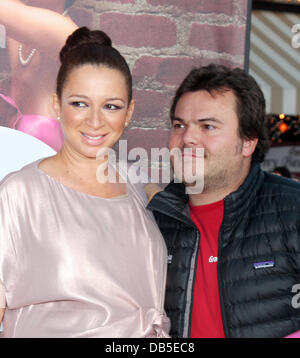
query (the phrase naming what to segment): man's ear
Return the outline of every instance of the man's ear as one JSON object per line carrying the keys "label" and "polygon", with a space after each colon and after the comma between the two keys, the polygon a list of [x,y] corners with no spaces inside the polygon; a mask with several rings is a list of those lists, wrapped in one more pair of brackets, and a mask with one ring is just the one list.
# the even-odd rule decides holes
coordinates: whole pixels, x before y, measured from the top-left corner
{"label": "man's ear", "polygon": [[243,147],[242,154],[246,157],[250,157],[254,152],[258,142],[258,138],[247,139],[247,138],[243,140]]}

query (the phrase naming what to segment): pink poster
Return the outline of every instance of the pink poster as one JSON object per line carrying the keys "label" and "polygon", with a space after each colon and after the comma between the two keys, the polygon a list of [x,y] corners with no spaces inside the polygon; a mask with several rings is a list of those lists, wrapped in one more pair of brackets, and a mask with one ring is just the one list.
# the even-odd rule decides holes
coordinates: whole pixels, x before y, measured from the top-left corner
{"label": "pink poster", "polygon": [[[55,90],[55,82],[59,64],[58,54],[68,35],[78,27],[84,26],[105,31],[111,37],[113,44],[124,56],[128,62],[132,71],[134,83],[134,97],[136,104],[133,120],[123,136],[128,142],[128,149],[135,147],[142,147],[148,150],[152,147],[160,148],[167,145],[169,126],[169,103],[176,87],[193,66],[206,65],[211,62],[237,67],[244,67],[246,63],[246,38],[248,6],[248,0],[229,1],[179,0],[117,0],[105,1],[97,0],[87,1],[65,0],[1,0],[0,5],[0,132],[3,127],[12,129],[11,133],[17,130],[37,139],[49,147],[49,151],[59,151],[63,143],[63,134],[52,107],[52,95]],[[18,150],[18,139],[13,139],[11,134],[11,140],[16,141],[15,148],[21,156],[28,147]],[[6,150],[1,159],[2,166],[10,158]]]}

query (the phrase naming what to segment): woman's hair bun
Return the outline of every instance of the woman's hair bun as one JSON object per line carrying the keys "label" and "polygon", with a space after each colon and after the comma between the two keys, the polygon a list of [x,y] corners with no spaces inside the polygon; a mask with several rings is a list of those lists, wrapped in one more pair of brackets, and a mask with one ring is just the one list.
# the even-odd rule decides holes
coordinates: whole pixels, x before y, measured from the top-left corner
{"label": "woman's hair bun", "polygon": [[91,43],[110,47],[112,46],[112,42],[109,36],[104,32],[100,30],[91,30],[86,27],[80,27],[71,34],[67,39],[65,44],[61,50],[59,56],[62,63],[66,55],[73,49],[83,45]]}

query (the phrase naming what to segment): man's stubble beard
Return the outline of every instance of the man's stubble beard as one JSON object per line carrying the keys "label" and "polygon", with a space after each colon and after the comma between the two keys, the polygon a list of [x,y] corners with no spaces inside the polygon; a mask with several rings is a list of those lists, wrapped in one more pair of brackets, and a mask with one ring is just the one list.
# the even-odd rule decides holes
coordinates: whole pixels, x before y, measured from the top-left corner
{"label": "man's stubble beard", "polygon": [[[204,158],[204,172],[203,181],[204,179],[202,194],[206,194],[210,193],[230,187],[236,180],[239,176],[241,169],[237,162],[235,167],[233,166],[229,168],[222,168],[224,164],[224,156],[219,156],[217,162],[216,161],[210,169],[208,173],[206,169],[209,165],[209,161],[210,157],[209,153],[205,153]],[[234,153],[237,156],[241,154],[243,149],[243,140],[241,139],[236,145]],[[191,187],[198,185],[196,182],[192,183],[186,183],[184,180],[183,182],[186,186]]]}

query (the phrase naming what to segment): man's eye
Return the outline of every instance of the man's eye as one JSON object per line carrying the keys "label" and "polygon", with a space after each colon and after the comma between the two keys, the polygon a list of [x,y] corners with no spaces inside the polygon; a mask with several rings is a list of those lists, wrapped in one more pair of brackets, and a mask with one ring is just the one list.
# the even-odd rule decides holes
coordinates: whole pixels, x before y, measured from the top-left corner
{"label": "man's eye", "polygon": [[214,126],[210,124],[208,124],[204,125],[204,126],[206,130],[212,130],[216,128]]}
{"label": "man's eye", "polygon": [[184,128],[184,125],[181,123],[173,123],[173,128],[175,129],[179,129]]}

